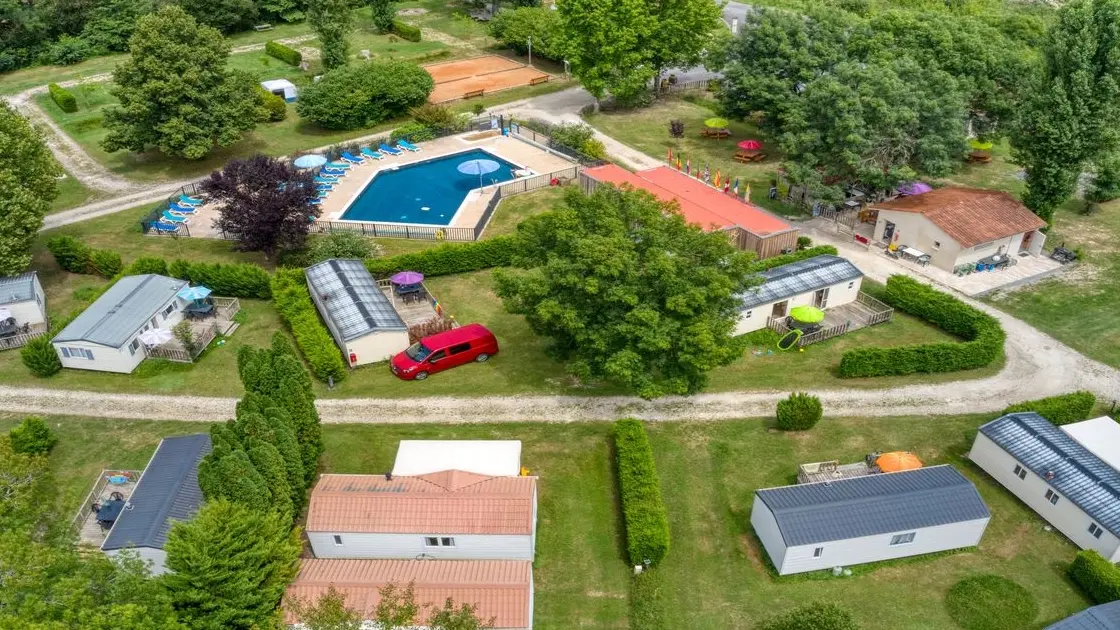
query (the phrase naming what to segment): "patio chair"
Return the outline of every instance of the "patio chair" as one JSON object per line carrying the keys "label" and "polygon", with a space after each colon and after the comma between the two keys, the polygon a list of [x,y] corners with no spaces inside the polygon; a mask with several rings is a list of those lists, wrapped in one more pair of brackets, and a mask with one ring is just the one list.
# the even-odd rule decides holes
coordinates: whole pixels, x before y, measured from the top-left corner
{"label": "patio chair", "polygon": [[168,210],[176,214],[185,215],[192,215],[197,213],[198,211],[197,207],[191,206],[187,206],[174,203],[170,203],[168,206]]}
{"label": "patio chair", "polygon": [[362,147],[361,150],[362,155],[376,160],[380,160],[384,159],[384,156],[368,147]]}
{"label": "patio chair", "polygon": [[320,171],[319,175],[325,177],[332,177],[340,179],[346,175],[346,171],[341,169],[325,168]]}
{"label": "patio chair", "polygon": [[176,202],[181,205],[194,206],[200,206],[205,204],[204,200],[192,197],[186,195],[180,194]]}
{"label": "patio chair", "polygon": [[175,224],[188,224],[188,218],[183,216],[176,215],[165,209],[162,214],[162,220]]}
{"label": "patio chair", "polygon": [[324,185],[330,185],[332,186],[338,183],[337,179],[319,177],[315,177],[313,181],[317,184]]}
{"label": "patio chair", "polygon": [[400,149],[396,149],[391,147],[384,143],[379,144],[379,151],[384,154],[392,156],[398,156],[403,153]]}
{"label": "patio chair", "polygon": [[329,169],[345,171],[352,168],[352,164],[344,161],[333,161],[326,164],[324,168]]}
{"label": "patio chair", "polygon": [[341,159],[352,164],[360,164],[364,163],[364,158],[354,155],[348,152],[343,152],[341,155]]}
{"label": "patio chair", "polygon": [[[323,198],[316,198],[309,201],[310,206],[311,205],[321,205]],[[313,222],[314,218],[312,218]]]}
{"label": "patio chair", "polygon": [[177,234],[180,230],[179,226],[161,221],[158,221],[151,223],[150,228],[161,234]]}
{"label": "patio chair", "polygon": [[316,186],[316,190],[320,192],[328,192],[333,190],[333,185],[327,185],[321,184]]}
{"label": "patio chair", "polygon": [[422,150],[414,145],[413,145],[404,139],[399,139],[396,144],[399,147],[411,152],[419,152]]}

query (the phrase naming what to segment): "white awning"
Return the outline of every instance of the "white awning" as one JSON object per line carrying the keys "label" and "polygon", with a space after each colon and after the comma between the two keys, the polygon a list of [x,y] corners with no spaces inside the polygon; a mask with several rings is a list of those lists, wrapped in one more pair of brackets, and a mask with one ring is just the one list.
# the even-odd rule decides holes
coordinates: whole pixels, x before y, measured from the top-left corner
{"label": "white awning", "polygon": [[498,441],[494,440],[401,440],[392,472],[394,476],[414,476],[449,470],[457,470],[490,476],[519,476],[521,467],[521,442],[517,440]]}
{"label": "white awning", "polygon": [[1120,423],[1107,416],[1097,418],[1060,426],[1060,429],[1092,453],[1116,470],[1120,471]]}

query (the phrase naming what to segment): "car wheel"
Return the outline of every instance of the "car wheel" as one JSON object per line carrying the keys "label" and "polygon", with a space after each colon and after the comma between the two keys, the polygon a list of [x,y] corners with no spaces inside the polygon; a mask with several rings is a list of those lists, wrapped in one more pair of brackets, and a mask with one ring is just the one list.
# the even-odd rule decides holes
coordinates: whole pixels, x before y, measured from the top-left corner
{"label": "car wheel", "polygon": [[414,377],[414,380],[425,380],[429,375],[429,373],[425,371],[420,371],[422,372],[418,372]]}
{"label": "car wheel", "polygon": [[476,362],[483,362],[487,361],[490,357],[490,355],[485,353],[480,353],[482,354],[477,355],[475,359]]}

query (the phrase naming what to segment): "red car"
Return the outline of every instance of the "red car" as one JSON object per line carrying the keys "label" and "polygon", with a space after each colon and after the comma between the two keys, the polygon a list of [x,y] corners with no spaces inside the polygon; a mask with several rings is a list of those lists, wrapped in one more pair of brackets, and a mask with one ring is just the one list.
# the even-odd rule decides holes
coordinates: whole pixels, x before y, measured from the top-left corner
{"label": "red car", "polygon": [[431,374],[472,362],[484,362],[499,351],[497,340],[491,331],[479,324],[469,324],[464,326],[426,337],[393,357],[390,362],[390,368],[393,374],[404,380],[424,380]]}

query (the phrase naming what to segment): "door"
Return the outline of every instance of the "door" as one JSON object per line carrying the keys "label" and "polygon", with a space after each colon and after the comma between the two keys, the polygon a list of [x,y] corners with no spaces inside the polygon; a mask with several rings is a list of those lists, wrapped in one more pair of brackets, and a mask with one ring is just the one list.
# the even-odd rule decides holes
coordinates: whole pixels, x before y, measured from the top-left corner
{"label": "door", "polygon": [[896,226],[893,222],[886,221],[884,230],[882,236],[882,241],[887,243],[891,242],[895,232]]}
{"label": "door", "polygon": [[428,365],[427,370],[430,373],[435,373],[451,367],[448,363],[448,359],[446,350],[440,350],[431,354],[426,361]]}
{"label": "door", "polygon": [[467,342],[451,346],[448,350],[449,355],[445,362],[447,367],[462,365],[473,360],[475,353],[471,352],[471,343]]}
{"label": "door", "polygon": [[829,294],[829,288],[826,287],[815,292],[813,300],[813,306],[822,309],[827,308],[827,302]]}
{"label": "door", "polygon": [[782,301],[773,305],[771,316],[774,319],[778,319],[785,318],[787,314],[788,301]]}

